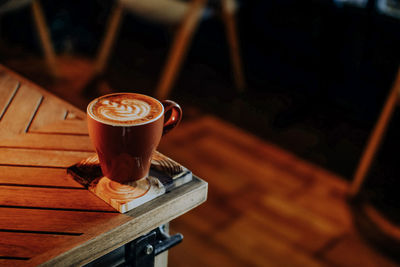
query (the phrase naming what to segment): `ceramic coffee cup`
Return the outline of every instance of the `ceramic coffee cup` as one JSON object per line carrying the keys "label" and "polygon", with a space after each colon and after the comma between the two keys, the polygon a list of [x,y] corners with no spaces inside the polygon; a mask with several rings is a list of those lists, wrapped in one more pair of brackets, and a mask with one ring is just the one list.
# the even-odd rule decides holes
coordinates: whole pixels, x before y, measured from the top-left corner
{"label": "ceramic coffee cup", "polygon": [[89,135],[98,155],[103,175],[116,182],[124,184],[136,181],[148,176],[152,156],[158,145],[163,134],[166,133],[178,125],[182,117],[182,110],[178,104],[170,100],[160,101],[149,96],[133,93],[117,93],[107,95],[97,98],[90,102],[87,108],[87,116]]}

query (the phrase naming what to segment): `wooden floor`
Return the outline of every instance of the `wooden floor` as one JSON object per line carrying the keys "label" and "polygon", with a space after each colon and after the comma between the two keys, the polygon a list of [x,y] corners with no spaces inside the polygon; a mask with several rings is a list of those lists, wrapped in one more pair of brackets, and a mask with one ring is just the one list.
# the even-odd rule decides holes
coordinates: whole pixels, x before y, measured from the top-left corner
{"label": "wooden floor", "polygon": [[184,235],[184,242],[170,251],[170,266],[398,266],[368,245],[357,232],[352,223],[352,215],[346,201],[346,193],[348,182],[281,149],[212,116],[202,116],[182,125],[165,137],[160,146],[160,151],[172,157],[188,167],[209,183],[209,198],[207,202],[194,210],[172,222],[171,229]]}

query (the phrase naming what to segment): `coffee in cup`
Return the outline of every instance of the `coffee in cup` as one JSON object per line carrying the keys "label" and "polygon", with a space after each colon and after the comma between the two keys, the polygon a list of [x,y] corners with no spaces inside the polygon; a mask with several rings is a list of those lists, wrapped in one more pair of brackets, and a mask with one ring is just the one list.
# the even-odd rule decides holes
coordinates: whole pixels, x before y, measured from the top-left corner
{"label": "coffee in cup", "polygon": [[89,135],[98,155],[103,175],[116,182],[123,183],[129,183],[147,177],[149,172],[152,156],[158,145],[163,134],[175,127],[180,121],[182,117],[182,111],[178,104],[172,101],[168,100],[161,102],[154,98],[145,95],[133,93],[116,93],[107,95],[97,98],[90,102],[87,108],[87,115]]}

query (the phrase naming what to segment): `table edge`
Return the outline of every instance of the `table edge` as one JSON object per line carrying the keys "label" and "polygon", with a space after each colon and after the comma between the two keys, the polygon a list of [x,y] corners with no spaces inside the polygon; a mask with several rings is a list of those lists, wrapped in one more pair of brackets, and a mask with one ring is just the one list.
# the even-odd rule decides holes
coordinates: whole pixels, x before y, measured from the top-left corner
{"label": "table edge", "polygon": [[[101,234],[93,237],[85,242],[71,247],[57,248],[37,256],[24,263],[28,266],[80,266],[86,264],[143,235],[155,228],[172,220],[205,202],[207,198],[208,188],[208,183],[198,177],[194,176],[193,180],[189,183],[182,186],[169,193],[159,197],[123,215],[131,217],[128,221]],[[163,208],[173,210],[173,215],[157,216]],[[151,205],[156,205],[157,207],[150,210],[145,210]],[[146,221],[146,227],[137,227],[145,221]],[[92,248],[100,248],[96,252]]]}

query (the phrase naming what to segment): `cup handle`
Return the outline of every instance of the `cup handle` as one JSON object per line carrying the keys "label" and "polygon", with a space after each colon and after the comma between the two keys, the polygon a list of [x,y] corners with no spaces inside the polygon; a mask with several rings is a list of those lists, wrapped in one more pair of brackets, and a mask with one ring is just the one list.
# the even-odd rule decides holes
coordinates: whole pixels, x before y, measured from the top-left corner
{"label": "cup handle", "polygon": [[164,107],[164,116],[163,136],[178,125],[182,118],[182,110],[180,106],[175,102],[170,100],[164,100],[162,101],[161,101]]}

